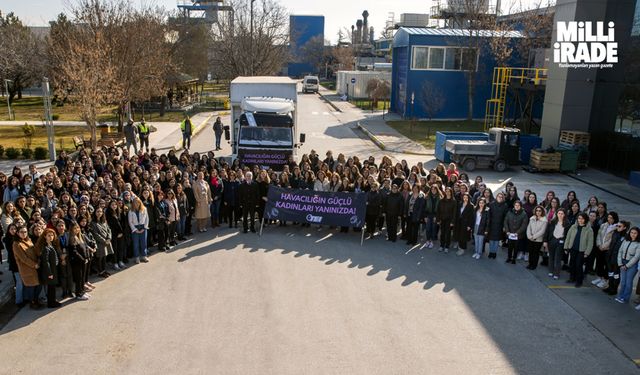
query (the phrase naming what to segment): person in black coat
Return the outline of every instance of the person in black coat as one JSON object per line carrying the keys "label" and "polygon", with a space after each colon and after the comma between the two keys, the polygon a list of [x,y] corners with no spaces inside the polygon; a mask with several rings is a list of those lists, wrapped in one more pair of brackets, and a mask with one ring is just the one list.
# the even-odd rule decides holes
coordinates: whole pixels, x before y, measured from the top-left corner
{"label": "person in black coat", "polygon": [[124,228],[120,219],[121,213],[116,201],[112,200],[109,204],[109,206],[106,212],[107,223],[111,229],[112,233],[111,241],[114,252],[114,270],[125,269],[124,259],[126,251],[126,246]]}
{"label": "person in black coat", "polygon": [[459,249],[457,253],[458,256],[463,256],[471,236],[474,223],[474,207],[471,202],[471,198],[468,193],[464,193],[458,207],[456,214],[456,218],[454,227],[455,237],[458,242]]}
{"label": "person in black coat", "polygon": [[169,246],[167,245],[167,241],[169,234],[169,224],[170,226],[169,217],[169,207],[167,202],[166,202],[164,193],[161,191],[157,191],[155,198],[155,203],[154,210],[156,218],[156,232],[158,236],[158,251],[165,251],[169,250]]}
{"label": "person in black coat", "polygon": [[418,238],[419,227],[424,218],[425,212],[424,214],[425,202],[424,195],[420,190],[419,184],[415,184],[412,188],[412,194],[409,196],[407,206],[404,208],[407,219],[408,235],[407,245],[413,246],[417,244]]}
{"label": "person in black coat", "polygon": [[561,268],[561,264],[564,254],[564,242],[568,231],[572,224],[569,221],[567,213],[564,209],[559,209],[556,213],[555,217],[547,224],[547,228],[543,245],[549,255],[548,267],[549,271],[548,276],[558,280],[560,275]]}
{"label": "person in black coat", "polygon": [[387,240],[394,242],[397,240],[397,229],[399,218],[403,215],[404,209],[404,201],[399,191],[398,185],[393,184],[391,188],[391,192],[385,197],[383,205],[384,213],[386,217],[387,231]]}
{"label": "person in black coat", "polygon": [[229,228],[236,227],[240,217],[239,206],[239,189],[240,183],[236,180],[236,171],[229,171],[229,180],[225,182],[225,188],[223,191],[223,210],[227,216]]}
{"label": "person in black coat", "polygon": [[505,200],[504,193],[500,192],[496,196],[494,201],[489,204],[489,209],[490,221],[488,233],[489,247],[489,253],[488,258],[492,259],[496,259],[499,243],[504,237],[504,221],[509,208]]}
{"label": "person in black coat", "polygon": [[383,196],[379,191],[379,182],[374,181],[371,187],[371,190],[367,193],[366,212],[365,223],[366,221],[366,230],[368,234],[368,238],[373,237],[375,233],[377,221],[382,211]]}
{"label": "person in black coat", "polygon": [[457,203],[454,198],[454,194],[452,189],[449,187],[445,189],[445,196],[439,203],[436,212],[436,220],[440,227],[440,250],[438,251],[448,253],[451,242],[451,234],[457,214]]}
{"label": "person in black coat", "polygon": [[40,271],[41,281],[47,288],[47,307],[54,308],[61,306],[60,302],[56,301],[56,287],[58,284],[58,271],[59,259],[58,255],[59,251],[56,247],[58,243],[55,230],[48,228],[43,233],[38,240],[35,246],[40,255]]}
{"label": "person in black coat", "polygon": [[258,186],[253,180],[253,172],[246,172],[245,177],[245,181],[242,182],[239,187],[239,203],[242,211],[243,229],[244,233],[248,233],[249,227],[252,232],[256,232],[254,224],[256,208],[260,200]]}

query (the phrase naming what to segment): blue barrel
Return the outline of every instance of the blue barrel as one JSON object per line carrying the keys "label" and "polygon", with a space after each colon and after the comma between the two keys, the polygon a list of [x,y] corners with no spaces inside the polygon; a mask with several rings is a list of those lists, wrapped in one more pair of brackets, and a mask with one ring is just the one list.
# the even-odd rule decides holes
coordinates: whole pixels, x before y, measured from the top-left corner
{"label": "blue barrel", "polygon": [[445,131],[443,132],[436,132],[435,150],[434,151],[435,157],[442,162],[447,163],[451,163],[450,153],[446,149],[446,140],[482,140],[487,141],[489,137],[487,133],[475,132],[451,132]]}
{"label": "blue barrel", "polygon": [[520,135],[520,160],[523,165],[529,165],[530,159],[530,154],[532,149],[538,149],[542,147],[542,138],[538,136],[532,135]]}

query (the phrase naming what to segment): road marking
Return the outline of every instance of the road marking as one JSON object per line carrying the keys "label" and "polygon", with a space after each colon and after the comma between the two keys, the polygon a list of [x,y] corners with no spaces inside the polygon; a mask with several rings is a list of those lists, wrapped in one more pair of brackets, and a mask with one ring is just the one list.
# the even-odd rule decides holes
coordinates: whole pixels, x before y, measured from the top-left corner
{"label": "road marking", "polygon": [[318,115],[319,113],[320,112],[314,111],[310,113],[313,115]]}
{"label": "road marking", "polygon": [[327,112],[323,112],[322,115],[327,116],[330,114]]}
{"label": "road marking", "polygon": [[640,366],[640,359],[634,359],[633,361],[635,364]]}
{"label": "road marking", "polygon": [[576,286],[568,285],[549,285],[548,288],[551,289],[578,289],[574,287]]}

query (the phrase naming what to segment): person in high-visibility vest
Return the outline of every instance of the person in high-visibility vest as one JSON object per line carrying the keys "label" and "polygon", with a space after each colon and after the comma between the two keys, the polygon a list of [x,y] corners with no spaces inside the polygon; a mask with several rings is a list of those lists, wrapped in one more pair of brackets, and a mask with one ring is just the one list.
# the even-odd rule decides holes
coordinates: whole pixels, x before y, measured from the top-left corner
{"label": "person in high-visibility vest", "polygon": [[183,140],[183,147],[184,149],[189,150],[191,141],[191,136],[193,132],[193,127],[189,116],[185,114],[185,117],[180,126],[182,132]]}
{"label": "person in high-visibility vest", "polygon": [[140,150],[146,149],[147,154],[149,151],[149,140],[150,128],[148,124],[147,125],[144,118],[142,118],[140,123],[137,125],[140,144]]}

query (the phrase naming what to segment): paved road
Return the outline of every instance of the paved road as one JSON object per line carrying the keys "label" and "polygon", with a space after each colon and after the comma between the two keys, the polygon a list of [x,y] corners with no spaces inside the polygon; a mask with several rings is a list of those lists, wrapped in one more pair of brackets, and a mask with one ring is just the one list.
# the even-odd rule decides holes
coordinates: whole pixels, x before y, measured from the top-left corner
{"label": "paved road", "polygon": [[399,244],[390,245],[380,238],[366,241],[361,248],[357,234],[342,235],[328,230],[267,227],[263,236],[237,234],[226,229],[198,236],[191,246],[184,246],[168,254],[153,255],[150,263],[139,265],[99,283],[91,301],[71,303],[58,311],[36,312],[24,308],[3,330],[4,350],[0,373],[119,373],[138,374],[169,373],[226,373],[249,374],[350,373],[373,374],[402,373],[449,373],[544,374],[551,373],[622,374],[636,373],[636,367],[579,315],[520,266],[505,265],[502,261],[484,262],[429,251],[409,250]]}
{"label": "paved road", "polygon": [[[505,265],[503,253],[496,261],[470,259],[389,243],[378,237],[368,241],[360,248],[358,234],[342,234],[326,229],[291,227],[267,227],[262,238],[225,229],[200,235],[169,253],[153,255],[149,264],[139,265],[99,283],[91,301],[70,303],[56,311],[34,311],[24,308],[1,332],[3,347],[0,374],[62,373],[303,374],[473,373],[516,374],[634,374],[640,371],[616,346],[576,310],[570,299],[555,293],[538,280],[543,277],[544,269],[532,274],[521,265]],[[358,113],[333,114],[328,106],[310,94],[301,97],[301,122],[308,140],[302,151],[313,149],[364,155],[383,153],[351,130]],[[601,293],[585,288],[581,289],[583,308],[595,310],[607,303],[607,318],[624,316],[617,329],[635,330],[637,320],[629,320]],[[192,150],[203,151],[211,150],[212,136],[209,128],[196,138]],[[504,183],[491,174],[492,184]]]}

